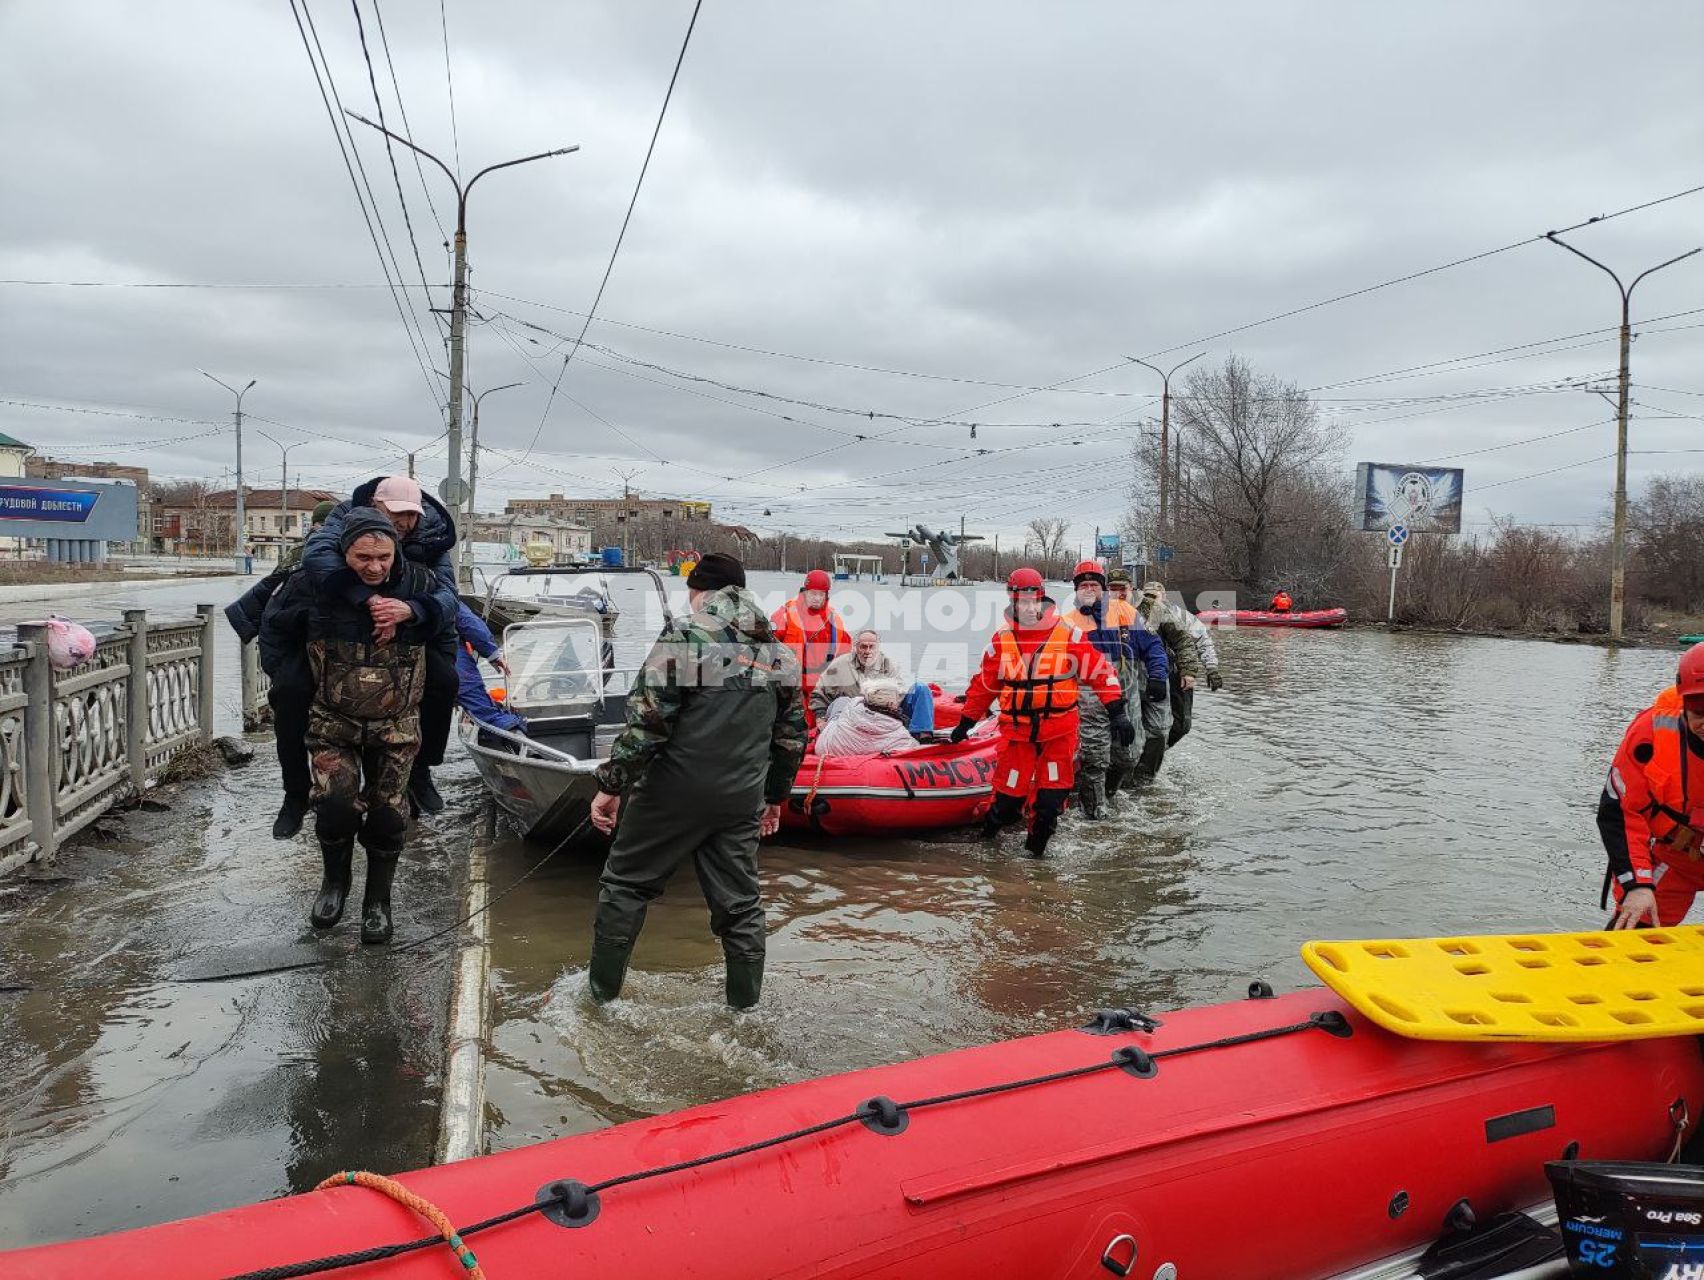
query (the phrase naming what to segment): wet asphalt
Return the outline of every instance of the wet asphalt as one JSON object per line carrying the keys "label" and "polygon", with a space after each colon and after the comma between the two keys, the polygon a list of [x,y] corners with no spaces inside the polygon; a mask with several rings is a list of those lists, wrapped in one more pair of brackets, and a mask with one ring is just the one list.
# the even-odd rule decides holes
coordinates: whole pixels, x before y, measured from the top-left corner
{"label": "wet asphalt", "polygon": [[[354,913],[327,936],[305,923],[320,864],[310,830],[281,843],[269,835],[280,794],[270,736],[260,734],[253,763],[151,795],[144,807],[112,815],[48,864],[0,881],[0,984],[25,984],[27,991],[0,994],[0,1245],[39,1243],[162,1221],[308,1188],[340,1168],[399,1170],[430,1163],[436,1134],[453,934],[405,955],[360,945]],[[454,925],[480,787],[465,759],[455,754],[439,775],[449,811],[417,827],[396,882],[398,944]],[[141,606],[160,619],[191,617],[198,601],[224,605],[253,579],[186,584],[119,584],[93,598],[0,606],[0,627],[55,611],[91,624],[118,620],[125,608]],[[236,640],[221,618],[215,669],[218,732],[241,733]],[[316,967],[223,981],[217,975],[322,960]]]}

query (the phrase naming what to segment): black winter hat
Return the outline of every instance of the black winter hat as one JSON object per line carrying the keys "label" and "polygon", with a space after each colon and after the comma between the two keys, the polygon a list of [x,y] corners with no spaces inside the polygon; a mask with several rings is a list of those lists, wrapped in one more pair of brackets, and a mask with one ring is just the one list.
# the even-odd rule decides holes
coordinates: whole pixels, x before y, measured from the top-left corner
{"label": "black winter hat", "polygon": [[739,560],[728,554],[711,552],[699,560],[687,578],[687,587],[696,590],[714,590],[730,585],[744,588],[746,584],[745,570]]}
{"label": "black winter hat", "polygon": [[346,552],[357,539],[371,535],[383,535],[396,544],[399,538],[390,520],[383,513],[372,507],[356,507],[351,509],[345,519],[339,535],[340,550]]}

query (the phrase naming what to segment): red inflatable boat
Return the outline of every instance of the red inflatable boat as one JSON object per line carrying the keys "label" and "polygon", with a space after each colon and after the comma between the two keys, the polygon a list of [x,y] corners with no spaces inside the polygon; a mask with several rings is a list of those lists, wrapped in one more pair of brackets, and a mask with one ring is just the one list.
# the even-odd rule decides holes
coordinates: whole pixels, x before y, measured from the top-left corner
{"label": "red inflatable boat", "polygon": [[[798,772],[789,801],[782,808],[782,825],[791,830],[809,830],[831,835],[876,834],[960,827],[977,822],[992,803],[992,782],[999,738],[990,727],[984,736],[973,736],[958,744],[945,742],[888,755],[818,757],[814,752],[807,753]],[[963,698],[937,698],[936,722],[944,734],[959,722]]]}
{"label": "red inflatable boat", "polygon": [[[1544,1165],[1575,1146],[1587,1158],[1664,1159],[1675,1137],[1670,1108],[1704,1115],[1704,1059],[1694,1038],[1563,1045],[1413,1041],[1385,1033],[1323,990],[1143,1017],[1113,1010],[1084,1027],[806,1082],[401,1177],[417,1206],[441,1209],[490,1280],[780,1280],[984,1280],[1176,1276],[1183,1280],[1297,1280],[1333,1276],[1435,1239],[1453,1205],[1466,1197],[1480,1219],[1548,1198]],[[342,1186],[144,1230],[0,1255],[0,1273],[13,1280],[345,1274],[365,1280],[438,1280],[467,1273],[412,1208],[364,1186]]]}
{"label": "red inflatable boat", "polygon": [[1309,629],[1341,627],[1347,622],[1347,611],[1342,608],[1278,613],[1261,610],[1203,610],[1196,615],[1207,626],[1278,627]]}

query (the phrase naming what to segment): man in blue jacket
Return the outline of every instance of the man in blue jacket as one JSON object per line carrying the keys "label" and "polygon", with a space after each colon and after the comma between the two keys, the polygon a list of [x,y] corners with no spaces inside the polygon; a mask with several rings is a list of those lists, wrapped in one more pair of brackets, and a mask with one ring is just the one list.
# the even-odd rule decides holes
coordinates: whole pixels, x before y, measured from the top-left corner
{"label": "man in blue jacket", "polygon": [[523,717],[498,704],[491,696],[478,665],[482,657],[507,676],[509,669],[500,649],[485,622],[464,603],[459,605],[456,627],[459,642],[457,652],[458,704],[480,723],[515,733],[526,734],[526,722]]}
{"label": "man in blue jacket", "polygon": [[[456,529],[450,513],[408,476],[376,477],[355,489],[350,499],[336,506],[321,529],[309,538],[302,567],[316,592],[336,592],[351,605],[375,608],[375,594],[345,565],[340,545],[344,522],[355,509],[371,508],[385,515],[396,530],[404,559],[429,569],[438,581],[432,596],[439,628],[426,644],[425,688],[420,707],[420,746],[409,778],[408,795],[416,810],[433,814],[443,811],[444,802],[432,782],[429,769],[443,761],[458,691],[456,617],[460,602],[449,554],[456,544]],[[410,602],[421,611],[423,601]]]}

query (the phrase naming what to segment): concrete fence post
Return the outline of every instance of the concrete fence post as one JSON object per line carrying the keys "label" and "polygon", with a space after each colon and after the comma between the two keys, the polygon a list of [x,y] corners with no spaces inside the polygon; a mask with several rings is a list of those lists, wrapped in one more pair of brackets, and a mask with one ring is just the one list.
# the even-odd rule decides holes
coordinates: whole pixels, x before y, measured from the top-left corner
{"label": "concrete fence post", "polygon": [[258,648],[254,643],[243,642],[239,644],[241,684],[242,718],[245,732],[253,732],[261,727]]}
{"label": "concrete fence post", "polygon": [[132,785],[138,796],[146,791],[146,748],[148,732],[147,615],[144,609],[128,609],[123,612],[124,622],[129,631],[127,664],[129,668],[126,726],[127,730],[127,757]]}
{"label": "concrete fence post", "polygon": [[216,607],[212,604],[197,604],[196,609],[201,621],[201,632],[199,650],[199,675],[197,683],[199,728],[203,745],[210,744],[213,738],[214,720],[214,648],[216,640]]}
{"label": "concrete fence post", "polygon": [[19,643],[28,646],[29,654],[24,680],[27,702],[24,718],[25,752],[25,799],[32,826],[32,836],[40,851],[39,856],[44,861],[53,859],[57,851],[55,800],[55,775],[59,755],[54,713],[53,676],[47,649],[48,628],[44,622],[19,623],[17,630]]}

